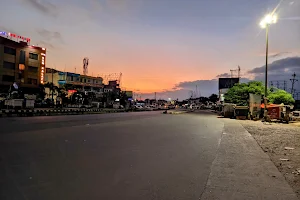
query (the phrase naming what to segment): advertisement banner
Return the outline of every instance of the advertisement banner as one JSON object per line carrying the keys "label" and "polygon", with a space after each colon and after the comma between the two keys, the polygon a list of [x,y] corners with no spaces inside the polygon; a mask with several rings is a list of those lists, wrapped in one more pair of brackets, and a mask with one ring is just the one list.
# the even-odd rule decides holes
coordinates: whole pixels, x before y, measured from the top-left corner
{"label": "advertisement banner", "polygon": [[237,83],[239,83],[239,78],[219,78],[219,90],[227,88],[231,88],[232,87]]}
{"label": "advertisement banner", "polygon": [[252,115],[255,116],[259,115],[261,111],[261,106],[262,96],[260,95],[258,95],[250,93],[249,96],[249,110]]}

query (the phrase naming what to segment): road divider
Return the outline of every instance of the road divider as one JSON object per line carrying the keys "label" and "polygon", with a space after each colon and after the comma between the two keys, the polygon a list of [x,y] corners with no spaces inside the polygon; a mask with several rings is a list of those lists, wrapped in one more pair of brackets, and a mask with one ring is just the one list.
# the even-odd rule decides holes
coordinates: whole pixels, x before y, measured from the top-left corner
{"label": "road divider", "polygon": [[86,109],[81,108],[79,109],[71,109],[67,108],[65,109],[33,109],[35,110],[25,109],[18,110],[8,109],[0,110],[0,116],[3,117],[13,117],[17,116],[20,117],[39,116],[45,116],[64,115],[71,115],[90,114],[94,114],[111,113],[124,112],[128,112],[128,110],[122,109],[94,109],[96,108]]}

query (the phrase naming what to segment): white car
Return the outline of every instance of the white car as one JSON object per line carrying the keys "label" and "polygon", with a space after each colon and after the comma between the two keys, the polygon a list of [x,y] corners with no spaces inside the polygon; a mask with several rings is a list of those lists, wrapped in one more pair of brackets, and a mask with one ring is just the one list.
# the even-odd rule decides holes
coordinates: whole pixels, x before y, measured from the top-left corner
{"label": "white car", "polygon": [[143,110],[144,109],[143,106],[139,105],[137,105],[136,104],[135,109],[139,110]]}

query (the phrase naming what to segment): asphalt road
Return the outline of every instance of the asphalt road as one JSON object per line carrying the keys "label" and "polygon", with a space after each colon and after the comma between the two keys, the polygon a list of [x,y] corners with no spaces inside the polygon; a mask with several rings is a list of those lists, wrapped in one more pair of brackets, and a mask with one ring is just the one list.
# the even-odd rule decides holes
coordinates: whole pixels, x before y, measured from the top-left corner
{"label": "asphalt road", "polygon": [[143,112],[139,113],[124,113],[93,115],[65,116],[18,118],[0,118],[0,200],[22,199],[31,200],[75,200],[80,199],[97,200],[101,199],[106,200],[152,200],[156,199],[163,200],[180,200],[199,199],[205,188],[213,161],[216,155],[223,128],[222,121],[217,119],[215,115],[201,114],[189,114],[165,115],[160,112]]}

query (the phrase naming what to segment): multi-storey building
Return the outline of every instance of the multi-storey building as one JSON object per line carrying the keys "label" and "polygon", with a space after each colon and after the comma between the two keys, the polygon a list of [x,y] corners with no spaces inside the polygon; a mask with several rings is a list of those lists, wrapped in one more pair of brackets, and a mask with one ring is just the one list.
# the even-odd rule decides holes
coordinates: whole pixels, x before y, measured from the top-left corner
{"label": "multi-storey building", "polygon": [[46,83],[49,82],[58,87],[62,87],[75,89],[79,91],[95,92],[99,92],[102,93],[104,85],[103,84],[103,78],[84,75],[79,74],[75,73],[58,71],[58,70],[47,68],[46,71],[45,78],[44,82]]}
{"label": "multi-storey building", "polygon": [[46,50],[45,48],[33,46],[28,43],[29,39],[9,33],[4,32],[0,32],[0,92],[6,93],[13,84],[16,83],[20,89],[21,88],[23,92],[28,93],[36,93],[39,88],[39,84],[44,83],[45,66],[46,58]]}

